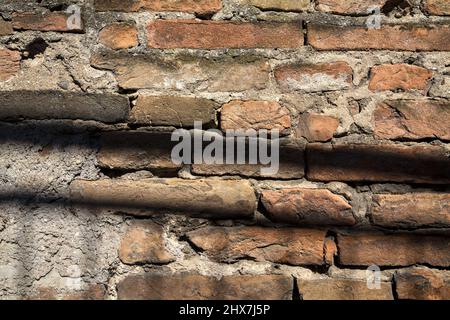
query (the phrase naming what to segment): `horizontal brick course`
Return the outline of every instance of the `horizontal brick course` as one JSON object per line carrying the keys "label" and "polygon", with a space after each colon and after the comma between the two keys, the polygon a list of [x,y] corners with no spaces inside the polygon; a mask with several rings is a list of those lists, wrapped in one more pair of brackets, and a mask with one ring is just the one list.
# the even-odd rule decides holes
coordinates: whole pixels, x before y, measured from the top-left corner
{"label": "horizontal brick course", "polygon": [[301,23],[283,23],[261,22],[254,23],[240,22],[212,21],[180,20],[157,20],[149,23],[147,30],[148,47],[153,48],[195,48],[206,49],[229,48],[297,48],[303,45],[303,40],[302,27]]}
{"label": "horizontal brick course", "polygon": [[405,25],[382,25],[380,29],[368,29],[364,26],[346,26],[328,25],[312,24],[308,26],[308,44],[319,50],[370,50],[368,49],[383,50],[416,51],[450,51],[450,25],[429,25],[425,26]]}
{"label": "horizontal brick course", "polygon": [[420,183],[435,184],[448,184],[450,180],[450,161],[443,148],[436,146],[406,146],[402,145],[340,144],[331,145],[317,144],[308,144],[307,149],[307,177],[312,180],[321,181],[365,181],[388,182]]}
{"label": "horizontal brick course", "polygon": [[177,11],[194,13],[205,14],[215,13],[221,9],[221,0],[184,0],[180,1],[166,0],[95,0],[95,8],[99,11],[113,11],[136,12],[141,10],[150,11]]}
{"label": "horizontal brick course", "polygon": [[325,231],[303,229],[283,228],[278,229],[257,227],[237,227],[233,228],[215,227],[208,227],[189,232],[187,235],[188,239],[211,259],[221,262],[233,262],[243,259],[249,259],[257,261],[268,261],[285,264],[294,265],[320,265],[324,264],[324,249]]}
{"label": "horizontal brick course", "polygon": [[71,200],[82,205],[110,208],[121,211],[130,209],[130,213],[137,215],[150,215],[156,211],[183,213],[193,216],[216,219],[238,218],[252,218],[256,207],[256,199],[254,191],[249,182],[229,180],[223,181],[211,179],[197,180],[186,180],[174,178],[172,179],[156,179],[130,180],[121,179],[115,180],[106,179],[95,181],[76,180],[70,185],[71,195]]}
{"label": "horizontal brick course", "polygon": [[240,58],[234,59],[222,58],[211,60],[188,56],[183,56],[163,59],[144,55],[131,55],[120,53],[108,53],[94,54],[91,59],[91,64],[95,67],[114,71],[120,86],[125,89],[142,89],[177,90],[193,88],[209,92],[225,92],[232,91],[259,90],[267,87],[270,69],[267,61],[257,58]]}
{"label": "horizontal brick course", "polygon": [[288,300],[292,299],[292,291],[293,285],[291,277],[279,275],[239,275],[225,276],[219,279],[210,276],[188,273],[177,273],[168,275],[153,274],[133,275],[129,276],[117,284],[118,298],[122,300],[205,300]]}

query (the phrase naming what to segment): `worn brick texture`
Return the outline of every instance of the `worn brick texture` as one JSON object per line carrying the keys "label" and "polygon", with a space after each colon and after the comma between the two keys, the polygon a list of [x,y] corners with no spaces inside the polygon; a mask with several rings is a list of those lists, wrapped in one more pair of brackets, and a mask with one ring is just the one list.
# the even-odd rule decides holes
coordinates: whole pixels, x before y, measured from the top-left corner
{"label": "worn brick texture", "polygon": [[[450,299],[450,2],[446,0],[69,0],[0,0],[0,299],[264,299],[345,300]],[[279,147],[279,171],[267,172],[267,163],[227,162],[225,153],[216,164],[173,160],[174,130],[195,136],[211,129],[210,142],[228,130],[279,131],[258,139]],[[379,284],[370,286],[367,269],[379,268]],[[380,16],[374,17],[373,6],[379,7]],[[251,138],[243,146],[252,147]]]}

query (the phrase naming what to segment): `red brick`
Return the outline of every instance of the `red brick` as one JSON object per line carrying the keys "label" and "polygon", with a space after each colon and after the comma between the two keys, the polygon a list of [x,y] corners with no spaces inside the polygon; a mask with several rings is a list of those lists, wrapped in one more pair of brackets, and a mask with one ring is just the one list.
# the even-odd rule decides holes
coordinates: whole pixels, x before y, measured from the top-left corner
{"label": "red brick", "polygon": [[223,262],[233,262],[244,259],[248,259],[258,261],[267,261],[284,264],[295,265],[320,265],[324,264],[324,249],[325,231],[303,229],[285,228],[241,227],[226,228],[222,227],[207,227],[187,233],[187,237],[196,247],[201,249],[207,256],[216,261]]}
{"label": "red brick", "polygon": [[415,139],[436,138],[444,140],[450,140],[450,103],[445,100],[428,100],[422,99],[420,100],[391,100],[385,101],[377,106],[374,115],[375,134],[379,137],[389,139]]}
{"label": "red brick", "polygon": [[161,212],[182,213],[192,216],[216,219],[239,219],[252,218],[256,207],[256,197],[253,189],[249,182],[244,180],[224,180],[206,179],[200,180],[160,179],[150,179],[134,180],[118,179],[114,180],[106,179],[95,181],[76,180],[72,182],[70,188],[72,201],[81,205],[107,208],[140,216],[146,216]]}
{"label": "red brick", "polygon": [[69,28],[68,24],[68,20],[71,14],[63,12],[48,12],[44,13],[26,12],[21,13],[14,13],[12,17],[13,28],[17,30],[26,30],[47,31],[70,32],[78,32],[83,30],[83,23],[78,27],[73,28]]}
{"label": "red brick", "polygon": [[378,194],[373,196],[371,214],[371,218],[374,223],[381,226],[397,228],[400,227],[408,228],[429,227],[441,227],[445,228],[450,226],[450,194],[446,193],[425,193],[421,192],[419,193],[397,194],[396,195],[384,194]]}
{"label": "red brick", "polygon": [[389,0],[316,0],[316,9],[323,12],[328,12],[340,14],[357,15],[364,15],[371,14],[370,8],[375,7],[383,7]]}
{"label": "red brick", "polygon": [[286,132],[291,126],[291,120],[289,110],[278,103],[274,101],[248,101],[234,100],[222,106],[221,111],[221,121],[220,125],[223,130],[234,129],[254,129],[256,130],[265,129],[269,130],[276,129],[282,132]]}
{"label": "red brick", "polygon": [[369,84],[369,89],[372,91],[380,91],[389,90],[394,91],[399,89],[406,90],[419,90],[423,92],[427,89],[428,83],[432,76],[432,72],[424,68],[406,64],[383,64],[385,65],[374,66],[371,70],[371,74]]}
{"label": "red brick", "polygon": [[95,9],[98,11],[115,11],[134,12],[142,10],[151,11],[177,11],[202,14],[209,14],[214,13],[220,10],[222,6],[221,4],[221,0],[181,0],[177,1],[169,0],[95,0]]}
{"label": "red brick", "polygon": [[202,48],[206,49],[227,48],[297,48],[303,45],[303,37],[301,23],[280,23],[264,22],[252,23],[238,22],[216,21],[174,20],[157,20],[149,23],[147,30],[148,47],[153,48]]}
{"label": "red brick", "polygon": [[261,193],[261,200],[263,205],[267,212],[268,218],[276,222],[286,223],[298,225],[354,225],[356,222],[352,212],[352,206],[342,197],[333,193],[326,189],[287,188],[287,189],[272,191],[268,190]]}
{"label": "red brick", "polygon": [[215,92],[243,91],[248,90],[258,90],[266,88],[269,81],[270,66],[266,60],[253,57],[239,57],[234,59],[227,57],[215,59],[209,59],[183,55],[167,58],[161,58],[148,55],[133,55],[120,52],[93,54],[91,64],[97,68],[114,71],[120,86],[125,89],[138,89],[179,90],[190,88],[202,91]]}
{"label": "red brick", "polygon": [[404,269],[397,271],[395,275],[396,291],[399,299],[418,300],[450,300],[450,271],[444,270],[435,270],[424,267],[414,267],[412,268]]}
{"label": "red brick", "polygon": [[374,234],[360,234],[338,235],[337,241],[339,254],[339,264],[349,266],[368,266],[372,265],[383,266],[407,266],[417,264],[424,264],[441,267],[450,267],[450,238],[445,236],[401,233],[393,234]]}
{"label": "red brick", "polygon": [[434,15],[450,15],[450,2],[447,0],[425,0],[424,6],[427,13]]}
{"label": "red brick", "polygon": [[311,114],[307,113],[303,114],[299,117],[299,122],[298,127],[296,133],[298,137],[302,137],[306,138],[310,142],[324,142],[328,141],[332,139],[339,125],[339,120],[333,117],[324,115],[316,114]]}
{"label": "red brick", "polygon": [[18,51],[14,51],[6,49],[1,49],[0,47],[0,81],[4,81],[9,79],[12,77],[19,71],[20,67],[20,54]]}
{"label": "red brick", "polygon": [[450,160],[443,148],[436,146],[411,146],[384,144],[375,145],[367,144],[336,144],[332,145],[311,144],[307,145],[307,179],[318,181],[366,181],[389,182],[442,184],[450,184]]}
{"label": "red brick", "polygon": [[165,237],[163,227],[151,221],[134,221],[127,231],[125,235],[123,236],[119,250],[119,257],[123,263],[130,264],[141,264],[145,263],[154,264],[165,264],[175,260],[174,256],[166,249]]}
{"label": "red brick", "polygon": [[303,65],[287,65],[276,68],[274,74],[277,82],[283,92],[297,91],[298,90],[312,92],[339,90],[348,88],[352,85],[353,72],[352,68],[345,62],[333,62],[331,63],[327,63]]}
{"label": "red brick", "polygon": [[292,296],[293,285],[291,277],[280,275],[237,275],[225,276],[219,279],[210,276],[188,273],[163,274],[149,273],[148,274],[134,275],[128,276],[117,285],[118,298],[122,300],[290,300]]}
{"label": "red brick", "polygon": [[104,45],[113,49],[126,49],[134,47],[138,45],[138,35],[136,27],[132,24],[126,23],[115,23],[107,26],[102,29],[99,34],[99,42]]}
{"label": "red brick", "polygon": [[367,50],[371,49],[388,50],[421,51],[450,51],[450,25],[429,25],[425,26],[409,25],[382,25],[381,29],[368,29],[364,26],[346,26],[328,25],[312,24],[308,26],[308,44],[319,50]]}

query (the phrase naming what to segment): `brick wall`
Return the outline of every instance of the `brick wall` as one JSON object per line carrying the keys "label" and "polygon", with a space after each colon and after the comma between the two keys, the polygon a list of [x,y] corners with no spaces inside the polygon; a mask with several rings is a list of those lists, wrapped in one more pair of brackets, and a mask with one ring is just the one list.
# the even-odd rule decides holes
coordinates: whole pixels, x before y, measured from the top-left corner
{"label": "brick wall", "polygon": [[[449,0],[177,0],[48,0],[38,1],[0,0],[0,299],[450,299],[450,9]],[[281,134],[279,171],[264,175],[259,164],[177,164],[171,160],[171,134],[176,128],[192,129],[196,120],[206,129],[277,129]],[[378,19],[369,8],[378,5],[382,23],[376,29],[366,23]],[[373,286],[368,268],[379,268],[379,282]]]}

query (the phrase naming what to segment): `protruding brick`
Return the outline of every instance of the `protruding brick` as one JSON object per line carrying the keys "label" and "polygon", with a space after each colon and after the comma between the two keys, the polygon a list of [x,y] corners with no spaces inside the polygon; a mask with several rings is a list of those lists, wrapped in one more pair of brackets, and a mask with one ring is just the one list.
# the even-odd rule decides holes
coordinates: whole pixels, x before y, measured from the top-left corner
{"label": "protruding brick", "polygon": [[213,277],[190,273],[162,274],[148,273],[150,274],[134,275],[128,276],[117,285],[118,298],[124,300],[267,300],[290,300],[292,297],[292,291],[293,285],[291,277],[282,275],[239,275],[225,276],[219,279]]}
{"label": "protruding brick", "polygon": [[447,0],[425,0],[424,6],[427,13],[434,15],[450,15],[450,2]]}
{"label": "protruding brick", "polygon": [[404,269],[397,271],[395,275],[396,291],[399,299],[418,300],[450,300],[450,271],[444,270],[435,270],[424,267],[414,267],[412,268]]}
{"label": "protruding brick", "polygon": [[346,89],[352,85],[353,71],[351,67],[345,62],[334,62],[332,63],[325,63],[310,65],[287,65],[276,68],[274,72],[276,80],[278,84],[283,92],[297,91],[297,90],[310,92],[327,91]]}
{"label": "protruding brick", "polygon": [[2,36],[9,35],[13,33],[13,30],[12,25],[10,21],[6,21],[1,18],[0,19],[0,36]]}
{"label": "protruding brick", "polygon": [[311,0],[243,0],[242,2],[256,7],[265,10],[272,10],[291,11],[298,12],[307,10],[310,4]]}
{"label": "protruding brick", "polygon": [[159,58],[143,55],[133,55],[109,52],[101,54],[94,54],[90,63],[95,67],[114,71],[117,77],[120,86],[125,89],[137,89],[180,90],[189,88],[209,92],[225,92],[234,91],[257,90],[266,88],[269,78],[270,67],[267,61],[256,58],[244,57],[234,59],[224,58],[213,60],[189,56],[180,56],[172,58]]}
{"label": "protruding brick", "polygon": [[299,117],[299,122],[298,127],[296,133],[298,137],[302,137],[306,138],[310,142],[324,142],[328,141],[332,139],[339,125],[339,120],[334,117],[324,115],[316,114],[311,114],[307,113],[303,114]]}
{"label": "protruding brick", "polygon": [[377,7],[381,8],[385,5],[388,0],[316,0],[316,9],[323,12],[327,12],[348,15],[367,15],[372,14],[371,8]]}
{"label": "protruding brick", "polygon": [[445,228],[450,226],[450,194],[446,193],[421,193],[395,194],[378,194],[373,196],[371,215],[372,221],[378,225],[395,228],[402,227],[407,228],[430,227],[441,227]]}
{"label": "protruding brick", "polygon": [[270,130],[275,129],[284,132],[291,127],[291,120],[289,110],[278,103],[274,101],[248,101],[234,100],[222,106],[221,113],[221,128],[224,130],[233,129],[231,130],[244,129],[253,129],[257,130],[264,129]]}
{"label": "protruding brick", "polygon": [[443,100],[428,100],[422,99],[420,100],[391,100],[385,101],[377,106],[374,114],[375,134],[379,137],[389,139],[413,139],[436,138],[444,140],[450,140],[450,102]]}
{"label": "protruding brick", "polygon": [[436,146],[411,146],[384,144],[377,145],[363,144],[337,144],[333,145],[309,144],[307,148],[307,177],[312,180],[319,181],[364,181],[445,184],[450,183],[450,161],[443,148]]}
{"label": "protruding brick", "polygon": [[82,205],[96,206],[121,210],[134,209],[131,213],[138,215],[150,215],[156,212],[164,212],[183,213],[192,216],[216,219],[227,219],[252,218],[256,207],[256,197],[252,187],[248,181],[240,180],[217,180],[213,179],[195,180],[186,180],[173,178],[175,179],[113,180],[108,179],[95,181],[76,180],[70,185],[71,193],[71,200]]}
{"label": "protruding brick", "polygon": [[122,239],[119,251],[119,257],[123,263],[130,264],[144,263],[157,264],[165,264],[174,261],[174,257],[166,248],[163,227],[151,221],[134,221]]}
{"label": "protruding brick", "polygon": [[47,12],[43,13],[29,12],[22,12],[20,13],[13,13],[12,18],[12,22],[14,30],[25,30],[46,31],[69,32],[78,32],[83,31],[83,24],[81,16],[79,22],[80,23],[72,23],[71,17],[71,13],[61,12]]}
{"label": "protruding brick", "polygon": [[354,225],[356,221],[353,215],[351,206],[343,197],[335,194],[326,189],[289,188],[273,191],[268,190],[261,193],[261,200],[267,212],[268,218],[273,221],[298,225]]}
{"label": "protruding brick", "polygon": [[0,109],[0,119],[16,120],[25,119],[67,119],[94,120],[109,123],[123,121],[127,119],[130,108],[128,98],[120,95],[106,93],[102,94],[84,93],[61,91],[27,91],[20,90],[16,91],[6,91],[0,92],[0,104],[3,106]]}
{"label": "protruding brick", "polygon": [[380,29],[368,29],[364,26],[345,26],[313,24],[308,26],[308,43],[318,50],[367,50],[371,49],[388,50],[421,51],[450,51],[450,25],[428,25],[424,26],[408,25],[382,25]]}
{"label": "protruding brick", "polygon": [[303,300],[393,300],[392,286],[390,282],[380,282],[380,288],[376,288],[370,289],[367,284],[367,281],[362,280],[344,279],[337,279],[328,278],[324,279],[310,280],[297,279],[297,285],[300,295]]}
{"label": "protruding brick", "polygon": [[100,31],[99,36],[99,42],[104,45],[110,48],[115,49],[126,49],[134,47],[138,45],[138,34],[135,25],[128,23],[114,23],[105,27]]}
{"label": "protruding brick", "polygon": [[424,68],[406,64],[385,64],[372,67],[369,85],[369,89],[372,91],[380,91],[389,90],[393,91],[401,89],[402,90],[419,90],[423,92],[428,88],[428,82],[432,76],[432,72]]}
{"label": "protruding brick", "polygon": [[207,256],[216,261],[223,262],[233,262],[243,259],[249,259],[259,261],[269,261],[277,263],[293,265],[320,265],[324,264],[324,257],[323,252],[325,236],[325,231],[288,228],[280,229],[257,227],[234,227],[230,228],[220,227],[207,227],[190,232],[187,234],[189,241],[206,253]]}
{"label": "protruding brick", "polygon": [[362,234],[338,235],[337,241],[339,253],[339,261],[341,265],[358,266],[369,266],[373,265],[382,266],[407,266],[417,264],[425,264],[440,267],[446,267],[450,266],[450,238],[443,236],[401,233],[393,234]]}
{"label": "protruding brick", "polygon": [[20,67],[20,54],[18,51],[14,51],[6,49],[1,49],[0,47],[0,81],[4,81],[9,79],[12,77],[19,71]]}
{"label": "protruding brick", "polygon": [[194,121],[199,121],[203,124],[210,124],[214,122],[215,118],[215,112],[218,106],[214,101],[206,99],[190,97],[168,96],[152,96],[140,95],[136,102],[136,106],[132,109],[129,122],[141,125],[165,126],[186,127],[194,127]]}
{"label": "protruding brick", "polygon": [[167,133],[150,132],[142,131],[113,131],[103,133],[101,137],[101,147],[97,157],[100,166],[111,169],[134,170],[143,170],[147,169],[162,172],[173,172],[182,167],[171,160],[171,152],[173,148],[178,142],[171,142],[171,134]]}
{"label": "protruding brick", "polygon": [[184,0],[180,1],[166,0],[95,0],[95,9],[98,11],[113,11],[136,12],[141,10],[150,11],[176,11],[203,14],[209,14],[214,13],[220,10],[222,6],[221,4],[221,0]]}
{"label": "protruding brick", "polygon": [[301,23],[260,22],[256,23],[220,21],[212,21],[178,20],[157,20],[149,23],[147,30],[148,47],[153,48],[193,48],[206,49],[229,48],[297,48],[303,45],[304,40]]}

